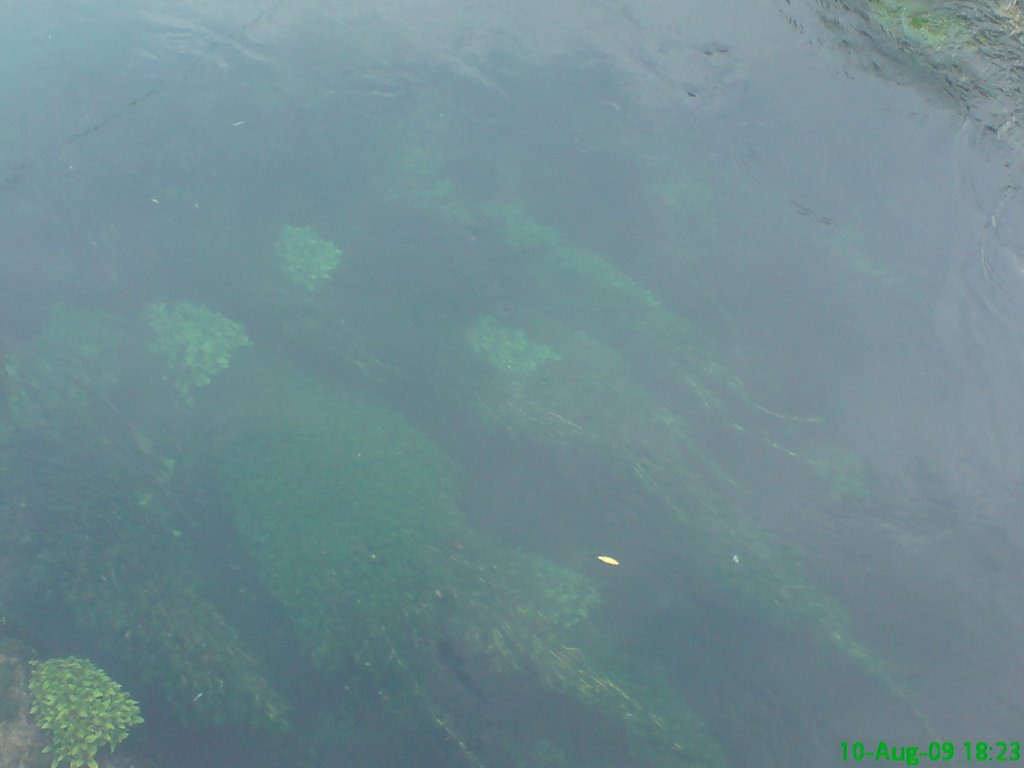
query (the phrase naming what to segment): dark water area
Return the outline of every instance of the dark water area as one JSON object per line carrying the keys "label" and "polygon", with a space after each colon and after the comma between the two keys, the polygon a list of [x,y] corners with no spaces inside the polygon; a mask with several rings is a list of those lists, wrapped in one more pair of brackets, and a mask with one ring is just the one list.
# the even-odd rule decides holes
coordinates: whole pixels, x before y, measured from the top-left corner
{"label": "dark water area", "polygon": [[845,744],[956,748],[949,765],[968,765],[968,743],[1013,742],[1024,718],[1024,610],[1022,259],[1024,236],[1015,81],[1016,5],[758,0],[737,4],[383,2],[364,6],[285,1],[2,4],[0,108],[0,629],[32,658],[87,657],[138,699],[145,720],[121,747],[137,765],[555,766],[840,766]]}

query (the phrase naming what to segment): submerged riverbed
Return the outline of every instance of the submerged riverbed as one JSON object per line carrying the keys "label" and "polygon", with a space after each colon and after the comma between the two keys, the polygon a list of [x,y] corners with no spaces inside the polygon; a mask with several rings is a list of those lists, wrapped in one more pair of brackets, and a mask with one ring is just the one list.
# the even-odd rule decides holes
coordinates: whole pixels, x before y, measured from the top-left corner
{"label": "submerged riverbed", "polygon": [[88,657],[138,699],[144,719],[125,744],[156,765],[568,766],[573,765],[817,766],[841,764],[843,746],[1012,741],[1021,716],[1024,527],[1019,512],[1024,445],[1019,100],[1020,13],[1016,3],[777,2],[649,4],[388,2],[340,7],[317,2],[141,3],[130,8],[86,0],[8,8],[0,55],[9,77],[0,85],[0,394],[0,630],[39,658]]}

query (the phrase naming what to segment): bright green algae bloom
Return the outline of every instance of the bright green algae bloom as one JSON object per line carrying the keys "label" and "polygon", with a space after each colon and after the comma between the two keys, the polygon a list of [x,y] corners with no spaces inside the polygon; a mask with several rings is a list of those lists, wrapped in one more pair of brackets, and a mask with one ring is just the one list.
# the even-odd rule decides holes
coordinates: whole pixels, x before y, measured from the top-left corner
{"label": "bright green algae bloom", "polygon": [[51,743],[43,751],[55,754],[50,768],[55,768],[66,763],[69,768],[97,768],[96,754],[104,747],[114,750],[128,735],[132,727],[143,722],[138,705],[125,691],[102,670],[85,659],[70,657],[42,662],[33,661],[29,689],[33,701],[31,711],[39,727],[50,732]]}
{"label": "bright green algae bloom", "polygon": [[289,278],[299,285],[311,291],[320,288],[324,282],[330,279],[332,273],[340,263],[342,253],[334,243],[319,236],[313,229],[306,227],[285,226],[281,230],[276,245],[276,250],[282,266]]}
{"label": "bright green algae bloom", "polygon": [[154,336],[151,347],[167,367],[176,389],[186,403],[192,403],[197,390],[209,384],[215,375],[228,367],[233,356],[238,349],[252,344],[240,324],[203,306],[184,303],[169,309],[166,304],[158,303],[150,309],[149,320]]}

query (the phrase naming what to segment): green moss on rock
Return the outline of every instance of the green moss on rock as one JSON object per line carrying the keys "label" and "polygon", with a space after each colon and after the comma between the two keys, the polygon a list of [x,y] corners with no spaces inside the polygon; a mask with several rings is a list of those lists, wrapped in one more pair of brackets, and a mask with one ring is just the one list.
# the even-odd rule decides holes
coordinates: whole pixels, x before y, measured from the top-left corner
{"label": "green moss on rock", "polygon": [[867,5],[874,18],[881,28],[902,46],[932,53],[947,49],[954,49],[969,43],[973,36],[967,22],[955,14],[951,8],[943,9],[934,3],[921,0],[871,0]]}

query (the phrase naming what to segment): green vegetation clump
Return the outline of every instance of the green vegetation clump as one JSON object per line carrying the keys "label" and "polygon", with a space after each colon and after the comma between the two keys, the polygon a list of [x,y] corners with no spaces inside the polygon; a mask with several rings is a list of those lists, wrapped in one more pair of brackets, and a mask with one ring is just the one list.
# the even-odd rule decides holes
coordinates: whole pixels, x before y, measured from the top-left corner
{"label": "green vegetation clump", "polygon": [[[796,467],[834,502],[865,491],[858,459],[805,448],[820,418],[789,414],[761,403],[728,362],[734,353],[717,345],[700,323],[677,311],[606,253],[575,241],[569,234],[534,217],[518,204],[473,204],[455,190],[439,201],[424,192],[436,178],[435,163],[400,171],[402,198],[443,222],[452,206],[485,237],[496,239],[497,258],[516,272],[518,329],[476,318],[461,326],[411,296],[387,313],[383,334],[362,316],[344,328],[369,331],[361,343],[378,354],[374,377],[423,382],[455,418],[481,419],[503,434],[577,450],[587,449],[644,490],[653,526],[665,531],[697,573],[743,599],[749,610],[786,627],[806,622],[833,646],[903,699],[907,697],[882,661],[857,642],[844,608],[807,575],[800,552],[757,522],[757,490],[732,472],[736,456],[760,456],[767,466],[780,461]],[[522,636],[512,626],[489,634],[497,641],[481,646],[493,655],[504,656],[503,645],[527,649],[538,635]],[[329,344],[338,336],[337,327],[307,327],[298,341],[342,358]],[[387,340],[427,335],[430,355],[387,353]],[[580,664],[572,663],[566,676],[553,670],[547,677],[562,690],[578,690],[590,684]],[[449,362],[475,358],[476,376]],[[534,358],[539,349],[557,350],[557,354]],[[543,637],[535,649],[543,655],[549,638]],[[632,719],[635,715],[625,706],[619,712]]]}
{"label": "green vegetation clump", "polygon": [[[266,585],[292,621],[309,657],[317,666],[333,671],[350,663],[383,662],[404,633],[435,606],[434,590],[445,589],[451,580],[450,543],[458,539],[462,527],[455,503],[451,461],[397,414],[355,397],[327,391],[300,376],[282,376],[268,370],[249,377],[248,397],[235,395],[236,405],[249,405],[253,413],[231,421],[236,426],[210,443],[222,445],[212,463],[219,468],[240,535],[252,555]],[[219,405],[218,412],[228,416],[231,406]]]}
{"label": "green vegetation clump", "polygon": [[951,8],[944,9],[933,3],[920,0],[872,0],[867,5],[880,27],[900,44],[925,51],[936,51],[959,47],[969,43],[973,36],[967,23],[962,19],[957,17]]}
{"label": "green vegetation clump", "polygon": [[[636,676],[608,666],[590,646],[580,647],[571,639],[573,627],[585,620],[600,599],[592,584],[577,573],[530,553],[511,550],[478,534],[467,539],[466,556],[457,559],[463,571],[458,587],[463,616],[449,620],[449,629],[457,629],[465,647],[488,658],[494,669],[505,674],[533,675],[545,689],[565,695],[624,735],[624,745],[635,764],[651,768],[689,766],[725,766],[723,753],[699,716],[680,697],[655,688]],[[526,764],[545,765],[533,749]],[[543,759],[553,759],[553,750],[545,750]]]}
{"label": "green vegetation clump", "polygon": [[33,661],[29,689],[33,701],[31,711],[39,727],[50,732],[51,743],[43,751],[54,753],[51,768],[67,763],[68,768],[97,768],[96,755],[101,748],[108,747],[113,751],[127,736],[132,727],[143,722],[138,705],[125,691],[102,670],[83,658],[68,657],[41,662]]}
{"label": "green vegetation clump", "polygon": [[342,252],[334,243],[318,235],[312,228],[286,226],[281,229],[276,245],[276,250],[284,270],[293,281],[311,291],[320,288],[340,263]]}
{"label": "green vegetation clump", "polygon": [[[239,367],[231,372],[239,386],[218,403],[204,398],[203,406],[219,414],[221,430],[206,441],[213,452],[207,464],[217,468],[239,534],[268,589],[292,623],[307,658],[325,673],[343,673],[352,689],[370,691],[401,716],[404,727],[435,734],[458,751],[465,766],[488,764],[467,735],[477,727],[473,714],[449,707],[453,692],[436,647],[451,644],[466,656],[503,674],[532,679],[552,694],[562,695],[618,724],[631,751],[650,750],[649,766],[721,765],[720,754],[708,744],[696,717],[681,700],[669,711],[651,710],[621,683],[590,667],[584,650],[574,648],[569,635],[599,600],[594,586],[577,573],[536,555],[506,547],[466,525],[457,504],[458,490],[453,462],[399,413],[270,364],[261,368]],[[527,746],[516,742],[493,748],[523,759]]]}
{"label": "green vegetation clump", "polygon": [[546,361],[559,359],[560,355],[549,346],[530,340],[523,330],[499,323],[492,316],[482,316],[469,330],[470,342],[475,352],[488,360],[496,367],[507,373],[515,375],[526,375],[531,374]]}
{"label": "green vegetation clump", "polygon": [[132,542],[129,536],[97,553],[107,566],[108,579],[96,578],[98,565],[85,566],[80,585],[69,592],[68,601],[82,631],[122,653],[132,677],[149,688],[158,690],[183,725],[206,727],[234,725],[277,731],[288,729],[288,705],[269,683],[262,665],[235,628],[216,607],[199,593],[199,585],[188,570],[189,562],[170,562],[163,551],[153,557],[151,573],[144,570],[123,550]]}
{"label": "green vegetation clump", "polygon": [[237,350],[251,344],[241,324],[203,306],[184,303],[169,309],[165,303],[157,303],[150,309],[149,322],[154,335],[151,348],[163,361],[177,391],[187,403],[192,404],[197,390],[209,384],[215,375],[228,367]]}
{"label": "green vegetation clump", "polygon": [[56,437],[72,426],[87,421],[95,414],[97,403],[102,401],[119,381],[120,371],[117,354],[122,336],[114,319],[105,313],[79,310],[59,305],[53,312],[49,323],[34,340],[8,358],[4,366],[11,421],[20,430],[48,437]]}
{"label": "green vegetation clump", "polygon": [[[32,628],[55,613],[75,620],[72,634],[120,659],[125,682],[159,692],[182,724],[209,727],[246,725],[271,731],[287,727],[285,703],[269,682],[261,658],[206,592],[200,559],[191,538],[181,534],[188,522],[176,495],[188,487],[180,474],[171,478],[135,445],[139,435],[124,427],[126,420],[71,435],[54,445],[45,445],[45,461],[36,449],[15,450],[3,489],[25,499],[25,503],[3,511],[3,529],[20,532],[18,537],[0,537],[0,559],[18,557],[20,562],[46,563],[36,575],[36,585],[22,600],[27,607],[17,620]],[[124,409],[136,423],[152,429],[144,413]],[[157,402],[166,409],[166,397]]]}

